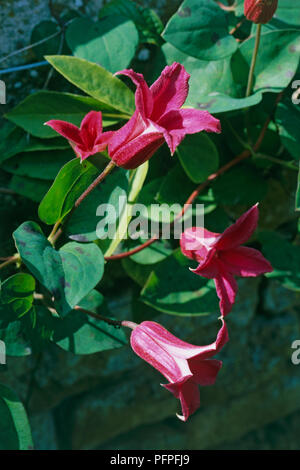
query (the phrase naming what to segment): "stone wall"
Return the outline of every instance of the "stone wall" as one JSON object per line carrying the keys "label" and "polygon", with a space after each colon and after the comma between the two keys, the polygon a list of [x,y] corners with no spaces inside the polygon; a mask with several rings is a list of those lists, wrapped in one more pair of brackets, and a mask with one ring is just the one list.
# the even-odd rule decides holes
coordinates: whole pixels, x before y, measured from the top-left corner
{"label": "stone wall", "polygon": [[[201,409],[186,423],[181,423],[175,416],[178,403],[169,392],[160,387],[161,375],[135,356],[129,347],[88,356],[76,356],[65,352],[53,345],[43,356],[37,373],[34,378],[34,386],[29,406],[34,437],[37,448],[46,449],[66,448],[79,449],[191,449],[300,447],[300,443],[294,432],[300,422],[300,368],[291,363],[291,343],[300,337],[300,319],[298,313],[300,302],[300,296],[279,286],[276,281],[267,281],[259,279],[240,280],[238,299],[233,311],[228,318],[230,341],[222,352],[223,367],[214,386],[201,389]],[[213,338],[218,327],[214,318],[179,318],[163,315],[157,318],[168,328],[192,342],[201,344]],[[7,371],[1,374],[1,382],[12,386],[25,401],[35,358],[8,358]],[[124,293],[111,303],[115,314],[130,310],[128,292]],[[291,421],[291,429],[286,429]]]}
{"label": "stone wall", "polygon": [[[51,19],[58,12],[62,12],[68,8],[77,10],[94,18],[103,4],[108,3],[107,0],[55,0],[51,2],[48,0],[0,0],[0,22],[1,26],[0,59],[13,52],[30,44],[30,38],[31,32],[35,25],[42,21]],[[164,18],[168,18],[176,9],[181,0],[142,0],[137,3],[155,8]],[[0,68],[8,67],[21,64],[29,60],[32,52],[28,51],[22,54],[14,56],[0,64]]]}

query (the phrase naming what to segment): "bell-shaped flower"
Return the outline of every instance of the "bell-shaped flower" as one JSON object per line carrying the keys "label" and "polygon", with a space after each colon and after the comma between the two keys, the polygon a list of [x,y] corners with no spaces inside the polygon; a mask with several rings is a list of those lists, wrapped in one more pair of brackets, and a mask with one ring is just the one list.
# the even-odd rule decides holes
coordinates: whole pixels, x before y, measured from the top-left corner
{"label": "bell-shaped flower", "polygon": [[244,12],[247,19],[257,24],[265,24],[269,22],[273,17],[277,9],[278,5],[278,0],[245,0],[244,7]]}
{"label": "bell-shaped flower", "polygon": [[188,84],[190,76],[179,62],[165,68],[159,78],[149,88],[142,74],[137,73],[132,70],[126,70],[117,73],[129,76],[137,87],[135,95],[136,111],[130,120],[120,130],[116,131],[108,146],[109,154],[112,160],[119,166],[129,169],[134,169],[149,159],[166,140],[172,155],[186,134],[193,134],[202,131],[221,133],[220,121],[206,111],[195,109],[180,109],[186,100],[189,90]]}
{"label": "bell-shaped flower", "polygon": [[248,247],[240,246],[250,238],[257,226],[259,214],[257,203],[221,234],[212,232],[200,227],[189,228],[182,234],[180,243],[183,254],[189,258],[196,260],[199,264],[197,268],[191,271],[201,276],[214,280],[216,288],[217,294],[220,300],[220,310],[223,316],[227,315],[231,310],[234,303],[237,291],[237,284],[234,276],[249,277],[254,277],[274,270],[271,265],[258,250]]}
{"label": "bell-shaped flower", "polygon": [[104,151],[106,148],[113,134],[113,131],[105,132],[103,134],[102,119],[102,112],[90,111],[83,119],[79,128],[73,124],[62,120],[51,120],[45,123],[61,135],[67,139],[74,150],[75,154],[83,161],[90,156]]}
{"label": "bell-shaped flower", "polygon": [[221,361],[210,358],[218,353],[228,340],[228,334],[226,324],[222,318],[222,326],[219,331],[215,342],[205,346],[198,346],[190,344],[181,340],[172,334],[159,324],[151,321],[144,321],[139,325],[131,324],[132,331],[130,340],[132,348],[135,353],[155,368],[168,380],[167,384],[161,385],[174,394],[174,396],[180,400],[182,409],[182,415],[177,415],[181,420],[186,421],[190,415],[196,411],[200,405],[200,399],[199,386],[206,386],[214,384],[218,373],[222,365]]}

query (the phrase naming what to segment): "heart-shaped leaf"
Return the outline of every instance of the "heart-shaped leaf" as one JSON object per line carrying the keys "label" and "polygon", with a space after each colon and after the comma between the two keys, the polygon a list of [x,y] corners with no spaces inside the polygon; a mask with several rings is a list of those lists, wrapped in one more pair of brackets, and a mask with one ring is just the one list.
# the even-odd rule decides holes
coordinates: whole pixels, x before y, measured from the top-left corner
{"label": "heart-shaped leaf", "polygon": [[31,272],[52,295],[55,300],[55,305],[59,313],[63,316],[67,314],[75,306],[98,284],[102,277],[104,269],[104,259],[101,250],[93,243],[84,245],[73,242],[66,244],[58,251],[55,250],[44,235],[39,226],[33,222],[24,222],[13,234],[17,248],[20,254],[22,260]]}

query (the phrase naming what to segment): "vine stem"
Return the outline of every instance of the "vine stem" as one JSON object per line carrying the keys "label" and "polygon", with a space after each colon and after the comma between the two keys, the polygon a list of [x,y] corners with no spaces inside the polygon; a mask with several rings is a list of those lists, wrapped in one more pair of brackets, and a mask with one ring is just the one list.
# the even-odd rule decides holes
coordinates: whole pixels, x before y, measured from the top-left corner
{"label": "vine stem", "polygon": [[120,326],[129,328],[133,330],[134,329],[138,326],[137,324],[131,321],[127,320],[119,321],[121,320],[113,320],[107,317],[95,313],[80,307],[81,306],[76,306],[75,305],[74,310],[80,311],[85,314],[92,317],[102,321],[108,324],[117,328],[122,327]]}
{"label": "vine stem", "polygon": [[[68,215],[69,218],[74,211],[74,210],[79,207],[86,197],[95,189],[116,166],[111,160],[102,172],[79,197],[76,201],[72,209]],[[62,228],[59,228],[61,221],[58,221],[54,226],[47,240],[54,246],[58,238],[62,235],[63,231]]]}
{"label": "vine stem", "polygon": [[20,256],[17,254],[7,259],[6,261],[1,264],[0,265],[0,270],[20,260]]}
{"label": "vine stem", "polygon": [[[271,121],[271,116],[269,116],[265,122],[260,134],[256,142],[252,148],[247,148],[237,156],[218,170],[218,171],[210,175],[205,182],[201,183],[191,194],[187,200],[181,212],[176,216],[175,220],[183,216],[188,208],[202,191],[213,181],[223,174],[231,168],[249,157],[260,148],[269,125]],[[104,257],[106,261],[123,259],[131,256],[143,250],[148,247],[159,239],[159,235],[148,240],[143,244],[129,251],[107,257]],[[275,107],[278,104],[282,96],[281,92],[276,99]]]}
{"label": "vine stem", "polygon": [[258,54],[261,36],[261,32],[262,26],[263,25],[259,24],[257,25],[255,45],[253,52],[251,64],[248,78],[248,82],[246,94],[246,97],[249,97],[251,94],[253,85],[254,75],[255,68]]}
{"label": "vine stem", "polygon": [[88,195],[95,189],[116,166],[114,162],[110,161],[106,167],[103,171],[90,185],[82,194],[76,201],[74,205],[74,209],[78,208],[79,206]]}
{"label": "vine stem", "polygon": [[105,322],[106,323],[112,326],[118,327],[122,326],[122,323],[124,322],[117,320],[113,320],[107,317],[95,313],[80,307],[81,306],[76,306],[75,305],[74,310],[80,311],[92,317]]}

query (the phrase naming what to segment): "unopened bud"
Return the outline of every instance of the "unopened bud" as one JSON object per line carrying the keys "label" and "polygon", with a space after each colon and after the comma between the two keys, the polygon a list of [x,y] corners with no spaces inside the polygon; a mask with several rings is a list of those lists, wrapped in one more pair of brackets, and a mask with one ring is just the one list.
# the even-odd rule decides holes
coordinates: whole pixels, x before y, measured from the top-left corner
{"label": "unopened bud", "polygon": [[273,17],[278,6],[278,0],[245,0],[244,7],[244,12],[247,19],[257,24],[265,24],[269,22]]}

